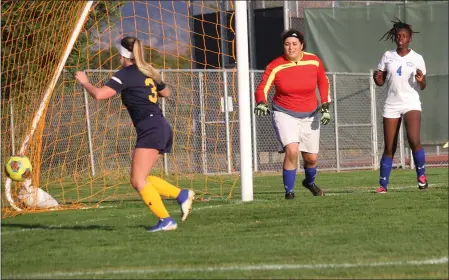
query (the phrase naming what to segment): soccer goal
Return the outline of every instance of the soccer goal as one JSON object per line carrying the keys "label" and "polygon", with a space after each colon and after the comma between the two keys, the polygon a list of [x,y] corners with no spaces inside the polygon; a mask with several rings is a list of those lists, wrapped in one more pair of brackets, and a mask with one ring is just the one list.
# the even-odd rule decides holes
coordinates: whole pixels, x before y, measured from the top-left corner
{"label": "soccer goal", "polygon": [[163,156],[151,174],[163,177],[176,185],[194,189],[201,199],[229,199],[237,187],[241,168],[240,138],[237,81],[239,80],[235,63],[235,25],[233,1],[2,1],[2,75],[1,92],[2,166],[10,155],[21,154],[29,157],[33,166],[32,179],[22,183],[13,182],[2,173],[2,218],[24,213],[54,209],[75,209],[98,206],[139,198],[129,183],[130,162],[136,137],[132,123],[118,95],[108,100],[98,101],[91,98],[74,79],[74,71],[85,70],[93,85],[100,86],[120,67],[116,45],[123,36],[136,36],[144,42],[147,60],[162,72],[165,81],[172,90],[172,96],[159,102],[174,131],[174,145],[172,153]]}

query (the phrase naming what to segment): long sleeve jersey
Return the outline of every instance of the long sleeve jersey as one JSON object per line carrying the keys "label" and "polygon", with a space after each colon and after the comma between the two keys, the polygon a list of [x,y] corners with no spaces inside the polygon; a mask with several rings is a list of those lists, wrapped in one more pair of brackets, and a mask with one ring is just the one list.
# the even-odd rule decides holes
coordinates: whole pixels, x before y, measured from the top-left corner
{"label": "long sleeve jersey", "polygon": [[321,103],[330,102],[329,82],[325,73],[325,69],[321,60],[315,54],[304,52],[301,60],[294,62],[290,61],[283,55],[273,60],[266,68],[262,80],[256,90],[255,95],[256,104],[263,102],[267,103],[267,97],[271,87],[274,83],[276,91],[272,102],[285,109],[296,112],[313,112],[318,106],[318,101],[316,95],[316,87],[318,86],[321,99]]}

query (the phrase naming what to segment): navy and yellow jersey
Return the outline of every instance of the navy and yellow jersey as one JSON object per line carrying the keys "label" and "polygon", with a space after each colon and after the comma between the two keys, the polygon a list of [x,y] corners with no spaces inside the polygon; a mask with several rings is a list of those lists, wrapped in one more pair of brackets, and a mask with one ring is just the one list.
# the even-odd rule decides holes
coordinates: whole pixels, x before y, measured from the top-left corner
{"label": "navy and yellow jersey", "polygon": [[152,115],[162,115],[162,112],[158,104],[158,92],[164,89],[166,87],[156,83],[153,79],[146,76],[140,71],[136,65],[131,65],[117,71],[106,84],[106,86],[110,87],[118,93],[121,93],[122,104],[126,107],[133,122],[134,126],[135,126],[141,121]]}

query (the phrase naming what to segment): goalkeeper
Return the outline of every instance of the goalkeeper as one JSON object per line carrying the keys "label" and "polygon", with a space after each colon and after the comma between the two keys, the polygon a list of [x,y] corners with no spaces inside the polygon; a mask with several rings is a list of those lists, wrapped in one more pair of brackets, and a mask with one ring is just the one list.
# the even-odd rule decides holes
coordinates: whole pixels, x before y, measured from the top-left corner
{"label": "goalkeeper", "polygon": [[[255,98],[257,105],[254,113],[259,116],[271,115],[271,110],[267,101],[268,94],[273,84],[276,90],[272,102],[272,121],[279,145],[279,153],[285,153],[283,165],[283,183],[285,190],[285,199],[295,199],[294,187],[297,170],[297,161],[300,150],[304,161],[305,178],[301,184],[315,196],[324,196],[323,192],[315,183],[317,169],[320,134],[320,124],[327,125],[331,117],[329,109],[330,98],[329,93],[329,84],[322,61],[315,55],[304,51],[306,45],[303,36],[299,31],[290,29],[283,34],[284,54],[271,61],[266,68],[262,80],[255,91]],[[315,91],[317,86],[321,97],[321,107],[317,99]]]}

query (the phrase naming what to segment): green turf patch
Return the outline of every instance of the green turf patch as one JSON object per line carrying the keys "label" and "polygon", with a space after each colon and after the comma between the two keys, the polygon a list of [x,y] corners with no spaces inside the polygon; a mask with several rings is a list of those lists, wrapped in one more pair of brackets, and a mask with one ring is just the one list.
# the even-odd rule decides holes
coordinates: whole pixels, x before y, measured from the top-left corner
{"label": "green turf patch", "polygon": [[2,278],[58,278],[106,278],[160,278],[258,278],[447,278],[448,234],[448,168],[427,168],[430,186],[425,192],[417,189],[415,170],[393,170],[391,178],[391,186],[388,194],[376,194],[378,171],[368,171],[333,173],[318,173],[317,182],[327,195],[323,197],[314,197],[300,185],[303,175],[298,175],[296,187],[297,199],[286,201],[283,196],[281,174],[254,177],[254,201],[245,203],[239,200],[240,188],[236,189],[231,200],[196,201],[191,217],[185,223],[181,223],[178,205],[172,200],[166,200],[167,208],[179,224],[177,231],[169,232],[147,233],[144,228],[156,224],[156,219],[140,201],[129,200],[118,204],[103,204],[104,208],[72,211],[59,211],[18,216],[2,220]]}

